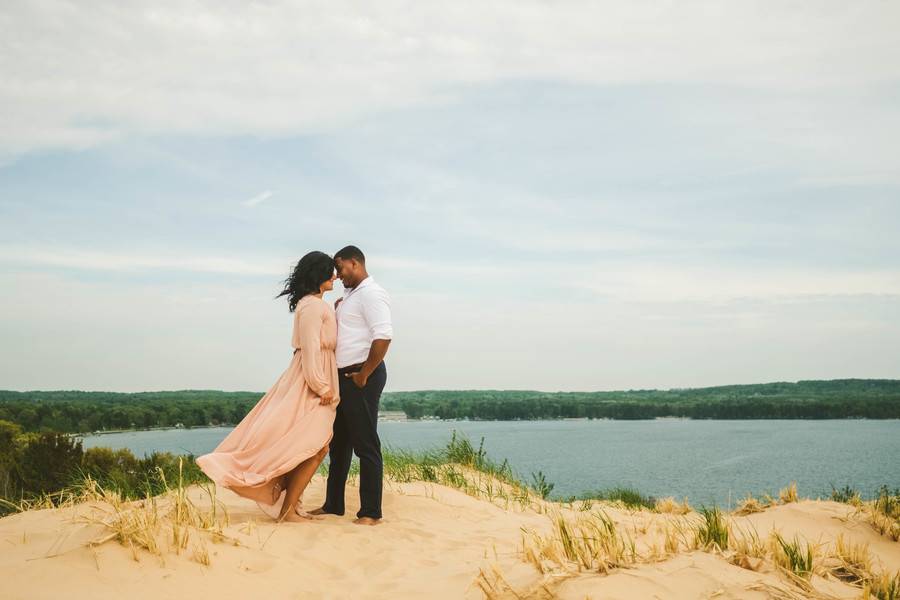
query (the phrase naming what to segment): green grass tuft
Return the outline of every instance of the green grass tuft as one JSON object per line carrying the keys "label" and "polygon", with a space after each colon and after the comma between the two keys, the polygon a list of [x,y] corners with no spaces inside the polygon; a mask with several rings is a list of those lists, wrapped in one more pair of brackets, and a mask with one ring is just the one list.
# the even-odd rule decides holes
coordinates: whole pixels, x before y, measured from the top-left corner
{"label": "green grass tuft", "polygon": [[605,490],[597,490],[583,493],[579,495],[565,498],[558,498],[557,500],[569,502],[573,502],[577,500],[586,501],[595,501],[620,502],[629,508],[646,508],[651,510],[655,510],[656,500],[653,496],[645,496],[636,489],[624,487],[615,487]]}
{"label": "green grass tuft", "polygon": [[832,489],[830,497],[833,501],[852,504],[860,502],[861,497],[859,491],[846,484],[842,489],[836,489],[832,483]]}
{"label": "green grass tuft", "polygon": [[698,545],[703,548],[714,546],[723,551],[728,549],[729,541],[729,527],[724,515],[716,506],[711,509],[702,506],[700,513],[703,518],[703,522],[697,527],[696,536]]}
{"label": "green grass tuft", "polygon": [[546,500],[548,498],[554,487],[553,483],[547,481],[541,470],[536,473],[532,473],[532,482],[531,486],[538,494],[541,498]]}
{"label": "green grass tuft", "polygon": [[785,568],[802,578],[808,580],[811,576],[813,572],[814,551],[812,545],[808,543],[805,544],[795,537],[792,541],[788,542],[779,533],[774,533],[774,537],[783,554],[776,559]]}

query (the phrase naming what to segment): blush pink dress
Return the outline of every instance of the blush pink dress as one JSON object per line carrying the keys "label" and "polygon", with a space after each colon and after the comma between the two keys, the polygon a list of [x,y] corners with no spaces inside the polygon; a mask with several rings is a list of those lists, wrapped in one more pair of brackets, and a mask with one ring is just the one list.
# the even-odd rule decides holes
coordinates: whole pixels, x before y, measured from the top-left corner
{"label": "blush pink dress", "polygon": [[314,455],[330,442],[337,403],[320,405],[320,396],[330,390],[338,398],[339,384],[334,352],[336,344],[337,330],[334,310],[330,304],[316,296],[306,295],[298,302],[294,313],[292,345],[295,350],[289,365],[276,382],[242,420],[211,453],[197,457],[196,462],[208,477],[216,483],[258,503],[261,509],[272,517],[277,515],[285,496],[286,474],[302,462]]}

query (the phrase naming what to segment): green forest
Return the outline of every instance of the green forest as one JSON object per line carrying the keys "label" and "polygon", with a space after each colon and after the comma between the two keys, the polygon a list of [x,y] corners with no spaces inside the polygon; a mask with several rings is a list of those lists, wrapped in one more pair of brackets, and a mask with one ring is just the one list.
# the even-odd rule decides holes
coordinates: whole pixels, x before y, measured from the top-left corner
{"label": "green forest", "polygon": [[[391,392],[382,395],[382,411],[402,411],[410,418],[493,420],[529,420],[571,418],[650,419],[661,417],[679,417],[699,419],[763,419],[900,418],[900,380],[842,379],[723,386],[685,389],[588,392],[493,391],[489,390]],[[263,392],[226,392],[210,390],[129,393],[68,391],[0,391],[0,420],[10,421],[31,432],[52,431],[75,433],[159,427],[190,427],[236,424],[264,396]]]}
{"label": "green forest", "polygon": [[663,390],[638,390],[599,392],[477,391],[433,391],[395,392],[381,404],[385,410],[403,410],[409,418],[435,417],[440,419],[523,420],[570,418],[644,419],[671,417],[701,419],[767,419],[900,418],[900,380],[845,379],[825,381],[821,380]]}

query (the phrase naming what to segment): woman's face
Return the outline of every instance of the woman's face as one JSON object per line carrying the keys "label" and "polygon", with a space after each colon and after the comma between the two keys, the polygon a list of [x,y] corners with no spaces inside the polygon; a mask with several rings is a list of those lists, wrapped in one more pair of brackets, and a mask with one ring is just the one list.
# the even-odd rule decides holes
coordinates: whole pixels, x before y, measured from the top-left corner
{"label": "woman's face", "polygon": [[336,278],[335,272],[333,271],[330,279],[324,282],[321,287],[322,292],[329,291],[333,290],[333,283]]}

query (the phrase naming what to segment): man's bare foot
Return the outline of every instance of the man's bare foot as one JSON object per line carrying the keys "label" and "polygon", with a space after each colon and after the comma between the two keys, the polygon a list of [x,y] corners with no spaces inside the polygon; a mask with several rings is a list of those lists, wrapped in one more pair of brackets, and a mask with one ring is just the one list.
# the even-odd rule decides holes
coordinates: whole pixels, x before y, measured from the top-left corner
{"label": "man's bare foot", "polygon": [[308,514],[315,516],[319,515],[332,514],[325,511],[323,507],[320,507],[308,512]]}
{"label": "man's bare foot", "polygon": [[360,525],[367,525],[372,526],[377,525],[381,523],[381,519],[377,519],[369,517],[362,517],[354,520],[353,523]]}

